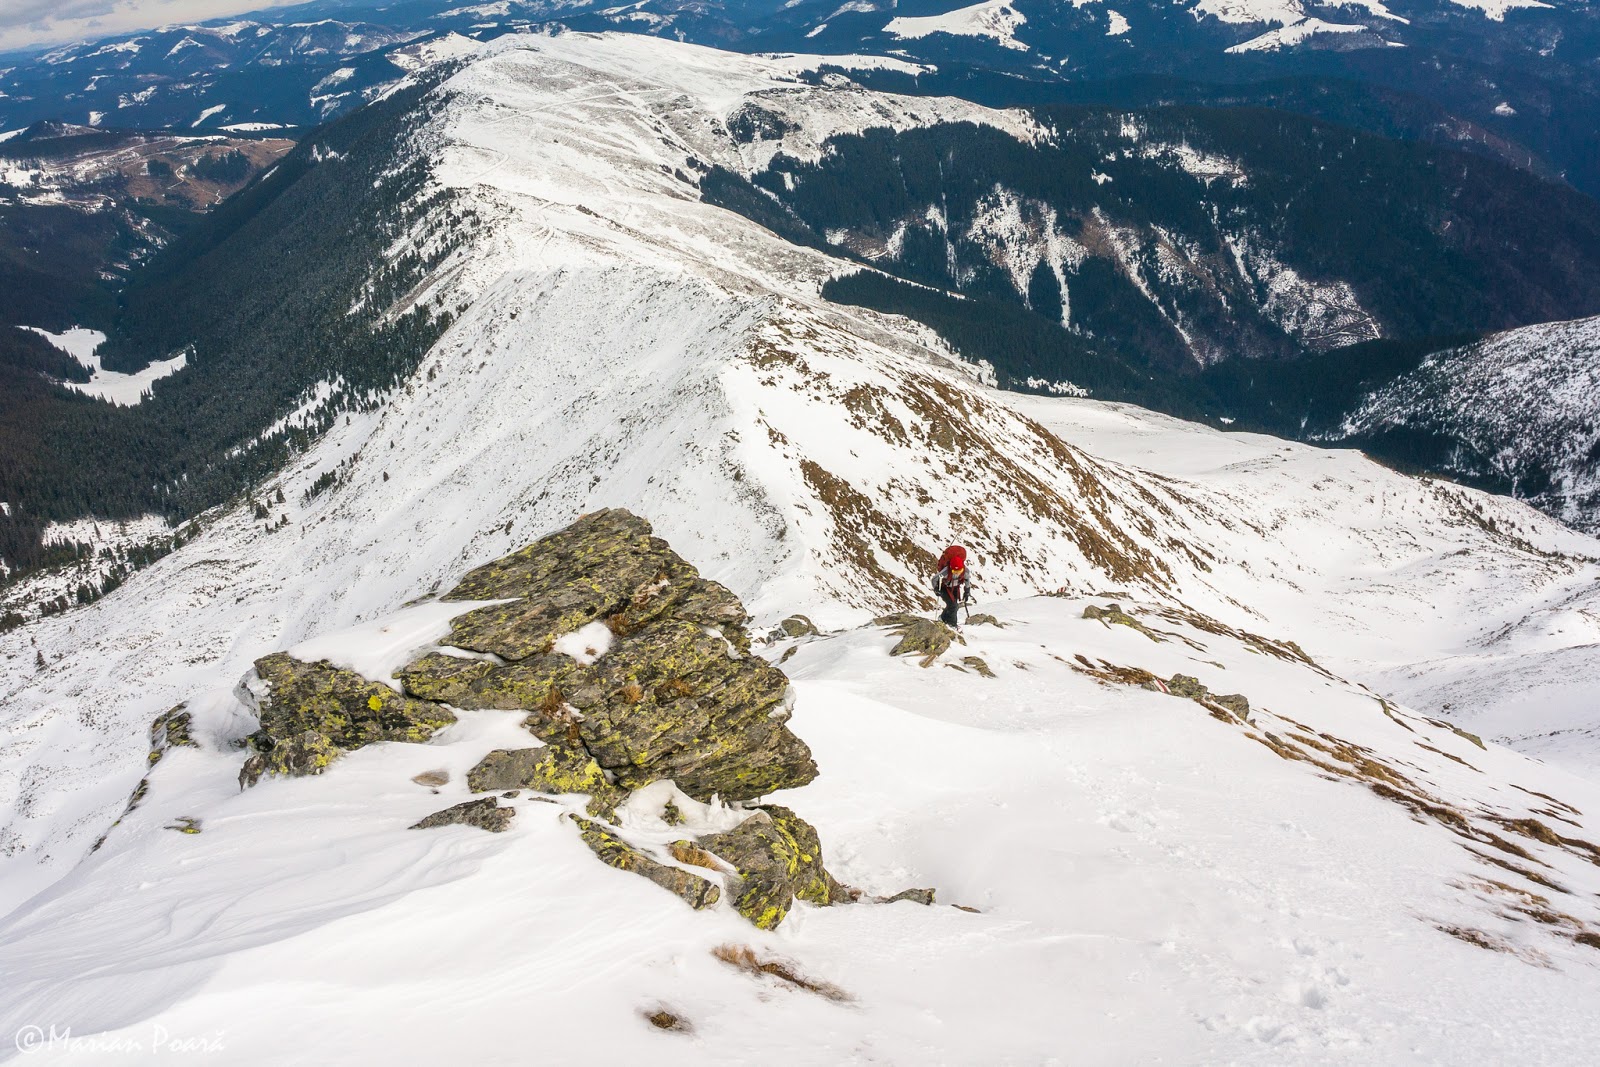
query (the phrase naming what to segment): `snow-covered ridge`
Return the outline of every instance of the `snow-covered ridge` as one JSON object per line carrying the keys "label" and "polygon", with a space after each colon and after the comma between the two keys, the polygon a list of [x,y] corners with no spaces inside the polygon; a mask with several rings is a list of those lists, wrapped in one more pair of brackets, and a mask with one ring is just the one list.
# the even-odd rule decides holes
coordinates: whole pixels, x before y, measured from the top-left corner
{"label": "snow-covered ridge", "polygon": [[[734,139],[727,120],[752,104],[782,114],[781,143],[802,152],[836,129],[960,114],[1033,135],[1015,115],[797,82],[804,58],[726,56],[666,41],[573,35],[501,45],[466,66],[431,100],[414,145],[485,222],[415,299],[436,297],[461,313],[415,374],[380,410],[351,414],[258,494],[283,494],[290,523],[268,533],[245,506],[205,517],[205,534],[89,607],[1,635],[0,910],[75,869],[0,924],[23,979],[0,990],[0,1022],[55,1011],[88,1031],[202,1032],[230,1009],[230,1059],[269,1064],[303,1055],[303,1026],[351,1036],[317,1051],[327,1061],[496,1059],[527,1033],[507,1002],[542,1004],[551,1047],[579,1047],[603,1025],[619,1055],[688,1061],[717,1050],[832,1063],[866,1050],[894,1062],[1037,1062],[1071,1044],[1122,1059],[1403,1061],[1422,1046],[1444,1059],[1579,1058],[1595,1041],[1593,951],[1575,937],[1595,923],[1596,867],[1519,819],[1592,841],[1600,787],[1424,720],[1445,710],[1481,733],[1510,732],[1535,678],[1568,718],[1548,754],[1590,760],[1569,730],[1593,697],[1600,545],[1513,502],[1396,474],[1358,456],[1210,429],[1094,401],[1001,394],[888,318],[821,302],[817,288],[845,264],[699,200],[693,162],[745,168],[760,146]],[[802,610],[836,634],[764,647],[797,681],[794,729],[814,746],[823,776],[798,799],[847,877],[876,892],[917,877],[980,914],[903,904],[799,913],[782,935],[753,942],[850,991],[843,1006],[724,972],[709,948],[752,933],[592,864],[546,804],[523,796],[515,833],[408,832],[408,822],[462,796],[461,775],[488,749],[522,743],[516,713],[469,713],[434,745],[372,745],[318,778],[234,789],[245,716],[231,689],[255,657],[286,647],[328,656],[433,637],[437,606],[390,612],[587,511],[626,505],[768,624]],[[974,549],[984,609],[1008,625],[971,625],[944,667],[892,659],[872,613],[924,603],[925,565],[951,539]],[[148,723],[183,700],[203,726],[200,748],[168,755],[141,806],[81,865],[146,769]],[[1248,697],[1253,724],[1138,684],[1132,669]],[[638,1013],[662,1001],[695,1022],[697,1036],[655,1033]],[[1113,596],[1161,637],[1082,617]],[[1404,776],[1444,817],[1382,795],[1383,773]],[[991,225],[1026,222],[1022,205],[995,200]],[[448,796],[411,780],[444,769]],[[1440,1030],[1440,1003],[1474,1014]],[[459,1016],[419,1010],[459,994]],[[338,468],[337,485],[308,498],[319,474]]]}
{"label": "snow-covered ridge", "polygon": [[1008,49],[1026,50],[1027,46],[1016,39],[1015,33],[1018,27],[1026,23],[1026,17],[1011,5],[1010,0],[987,0],[981,3],[934,16],[893,18],[884,28],[885,33],[905,39],[916,39],[939,33],[961,36],[989,37]]}

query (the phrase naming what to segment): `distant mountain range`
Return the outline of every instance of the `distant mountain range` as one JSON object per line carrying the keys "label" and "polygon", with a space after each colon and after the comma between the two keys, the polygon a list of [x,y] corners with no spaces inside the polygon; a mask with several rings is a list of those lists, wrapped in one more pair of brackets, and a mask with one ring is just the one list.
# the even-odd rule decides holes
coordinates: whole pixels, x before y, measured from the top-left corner
{"label": "distant mountain range", "polygon": [[0,131],[47,118],[90,125],[202,128],[314,125],[371,99],[409,70],[506,33],[617,29],[742,50],[893,55],[925,66],[893,89],[960,94],[990,104],[1085,102],[1123,104],[1242,102],[1270,103],[1379,132],[1450,142],[1600,192],[1600,68],[1600,12],[1582,0],[1342,0],[1320,4],[1295,0],[1087,0],[1069,5],[1045,0],[992,0],[951,10],[952,0],[797,0],[768,2],[500,0],[471,6],[431,0],[360,4],[322,1],[247,17],[133,34],[13,58],[0,71]]}

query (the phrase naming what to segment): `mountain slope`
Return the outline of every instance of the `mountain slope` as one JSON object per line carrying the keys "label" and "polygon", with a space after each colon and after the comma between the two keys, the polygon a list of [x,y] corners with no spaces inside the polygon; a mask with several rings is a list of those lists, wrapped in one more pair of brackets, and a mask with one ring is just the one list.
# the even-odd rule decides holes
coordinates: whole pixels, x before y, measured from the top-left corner
{"label": "mountain slope", "polygon": [[[1512,706],[1553,663],[1592,664],[1599,544],[1514,502],[1385,470],[1358,455],[1233,434],[1093,401],[1000,394],[913,323],[823,301],[821,285],[850,265],[701,200],[693,175],[781,148],[798,158],[869,124],[983,123],[1019,140],[1039,134],[1028,115],[804,83],[809,59],[738,57],[648,38],[572,34],[502,46],[416,98],[392,160],[416,168],[415,240],[465,212],[478,220],[400,292],[375,287],[382,313],[421,307],[453,312],[412,373],[327,418],[323,436],[252,492],[290,521],[235,503],[199,517],[200,535],[89,606],[0,633],[1,946],[11,974],[0,1007],[19,1027],[47,1008],[78,1033],[222,1035],[230,1060],[276,1062],[304,1053],[304,1026],[330,1025],[319,1061],[525,1056],[531,1002],[549,1046],[676,1060],[1039,1060],[1071,1044],[1111,1058],[1328,1059],[1579,1058],[1594,1040],[1595,910],[1595,783],[1428,721],[1441,687],[1497,674],[1505,700],[1447,709],[1463,717]],[[628,506],[767,625],[804,610],[831,634],[760,645],[797,683],[794,730],[814,748],[822,776],[788,802],[819,828],[836,874],[876,894],[924,883],[981,914],[907,904],[800,909],[773,935],[721,910],[702,912],[595,862],[558,817],[582,801],[521,797],[513,832],[404,829],[463,793],[460,772],[519,732],[517,712],[468,713],[434,744],[369,745],[315,778],[270,781],[239,794],[236,740],[255,726],[234,685],[264,653],[407,655],[439,640],[403,607],[453,586],[461,574],[601,506]],[[930,668],[887,655],[896,638],[866,622],[887,608],[923,608],[927,558],[955,538],[978,558],[985,623]],[[748,942],[855,998],[842,1004],[725,968],[711,948]],[[164,756],[140,805],[89,855],[149,768],[148,724],[181,701],[194,716],[198,746]],[[1144,687],[1180,674],[1248,699],[1248,716]],[[753,105],[804,121],[758,149],[728,130]],[[1113,597],[1157,636],[1082,616]],[[639,1016],[666,1007],[691,1021],[696,1034],[660,1033]],[[1591,691],[1592,668],[1557,680],[1575,709]],[[447,768],[446,797],[408,779]],[[1561,755],[1592,771],[1594,748],[1574,745]]]}
{"label": "mountain slope", "polygon": [[1457,475],[1501,486],[1575,527],[1592,531],[1600,529],[1600,372],[1600,318],[1539,325],[1494,336],[1472,346],[1431,356],[1416,369],[1363,398],[1344,420],[1338,436],[1360,440],[1390,437],[1416,439],[1418,451],[1431,445],[1432,465]]}

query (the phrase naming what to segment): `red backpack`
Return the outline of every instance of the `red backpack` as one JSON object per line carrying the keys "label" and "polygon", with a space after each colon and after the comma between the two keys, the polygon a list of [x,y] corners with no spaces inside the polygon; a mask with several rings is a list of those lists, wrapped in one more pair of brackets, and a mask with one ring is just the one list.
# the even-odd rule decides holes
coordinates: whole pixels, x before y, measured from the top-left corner
{"label": "red backpack", "polygon": [[952,545],[945,550],[939,559],[938,569],[942,571],[948,567],[953,572],[959,569],[964,569],[966,565],[966,551],[964,547],[959,545]]}

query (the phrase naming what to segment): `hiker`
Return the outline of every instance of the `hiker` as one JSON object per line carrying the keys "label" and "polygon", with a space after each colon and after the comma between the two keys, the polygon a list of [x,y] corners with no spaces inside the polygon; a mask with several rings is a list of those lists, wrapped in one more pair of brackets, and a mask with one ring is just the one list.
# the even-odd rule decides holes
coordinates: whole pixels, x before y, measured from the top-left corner
{"label": "hiker", "polygon": [[933,586],[945,605],[940,620],[952,628],[960,630],[958,608],[971,601],[970,591],[971,576],[967,568],[967,556],[965,548],[959,545],[951,545],[940,555],[937,566],[938,570]]}

